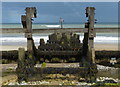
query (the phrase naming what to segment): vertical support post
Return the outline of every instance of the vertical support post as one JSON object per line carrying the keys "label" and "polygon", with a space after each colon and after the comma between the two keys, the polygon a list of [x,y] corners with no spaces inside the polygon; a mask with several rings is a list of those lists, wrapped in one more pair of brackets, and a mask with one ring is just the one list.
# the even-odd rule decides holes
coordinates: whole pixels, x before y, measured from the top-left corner
{"label": "vertical support post", "polygon": [[[28,7],[24,10],[26,10],[26,15],[22,15],[21,17],[22,21],[22,24],[25,31],[25,38],[27,38],[27,50],[28,54],[26,58],[21,58],[24,57],[25,57],[25,50],[23,49],[19,49],[19,59],[17,71],[18,71],[18,81],[27,80],[28,77],[33,75],[35,62],[35,54],[34,56],[35,52],[35,48],[36,50],[32,36],[32,18],[35,17],[36,17],[36,8],[34,7]],[[23,52],[24,50],[24,54]],[[26,60],[23,60],[24,59]]]}
{"label": "vertical support post", "polygon": [[94,19],[95,21],[94,16],[95,13],[94,12],[95,8],[93,7],[87,7],[86,10],[86,15],[88,18],[88,25],[89,23],[88,30],[88,54],[89,56],[88,57],[91,63],[95,63],[95,56],[94,43],[94,37],[96,36],[94,28]]}
{"label": "vertical support post", "polygon": [[24,61],[25,57],[25,48],[19,48],[18,51],[18,57],[19,61]]}
{"label": "vertical support post", "polygon": [[34,7],[28,7],[24,10],[26,10],[26,15],[22,15],[22,19],[21,17],[22,21],[23,27],[25,30],[25,36],[27,39],[27,48],[28,54],[30,54],[34,55],[34,49],[33,45],[34,47],[34,42],[32,36],[32,18],[35,18],[36,16],[36,8]]}
{"label": "vertical support post", "polygon": [[95,57],[94,42],[94,38],[96,35],[95,36],[94,23],[94,15],[95,13],[94,12],[95,8],[93,7],[87,7],[86,10],[86,17],[88,17],[88,22],[86,23],[85,24],[84,41],[83,39],[83,59],[82,57],[83,61],[81,62],[85,63],[83,65],[86,69],[84,70],[88,70],[84,72],[86,72],[85,76],[86,80],[91,81],[92,81],[92,82],[96,80],[96,76],[97,70],[95,62]]}
{"label": "vertical support post", "polygon": [[35,47],[34,42],[32,36],[32,18],[36,18],[36,8],[34,7],[27,7],[26,10],[26,27],[25,36],[27,39],[27,53],[28,51],[27,58],[29,59],[26,60],[28,64],[27,63],[27,67],[30,67],[25,70],[29,72],[27,73],[30,75],[32,75],[33,70],[34,72],[35,58]]}
{"label": "vertical support post", "polygon": [[18,80],[19,84],[21,81],[26,79],[26,75],[24,74],[26,74],[25,69],[25,48],[19,48],[18,51],[18,65],[16,70],[17,72]]}
{"label": "vertical support post", "polygon": [[32,43],[33,45],[32,40],[32,17],[30,16],[34,13],[31,13],[31,8],[26,8],[26,27],[27,27],[25,32],[25,36],[27,39],[27,49],[28,53],[33,54],[33,48],[32,45],[33,47]]}

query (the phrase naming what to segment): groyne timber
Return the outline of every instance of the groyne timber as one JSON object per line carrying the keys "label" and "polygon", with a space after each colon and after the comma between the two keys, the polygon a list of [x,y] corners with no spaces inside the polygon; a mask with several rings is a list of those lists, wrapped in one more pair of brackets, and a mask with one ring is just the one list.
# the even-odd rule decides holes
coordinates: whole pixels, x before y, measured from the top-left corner
{"label": "groyne timber", "polygon": [[[59,28],[50,28],[46,29],[33,29],[33,32],[31,33],[49,33],[60,32],[58,33],[67,32],[71,32],[78,33],[86,31],[85,30],[85,28],[61,28],[63,29]],[[21,28],[2,28],[4,29],[0,29],[0,33],[24,33],[25,31],[25,29]],[[100,32],[118,32],[119,29],[120,31],[120,28],[95,28],[95,31],[99,33]]]}
{"label": "groyne timber", "polygon": [[[98,59],[105,58],[109,58],[113,57],[120,58],[120,51],[95,51],[96,58]],[[3,59],[13,60],[17,60],[18,58],[18,50],[13,50],[9,51],[0,51],[0,53],[3,53],[1,54],[0,55],[0,57]],[[80,56],[82,54],[75,52],[76,54],[73,55]],[[39,55],[39,57],[42,57],[42,55]],[[43,54],[46,55],[48,54]],[[41,52],[42,54],[42,51]],[[79,54],[80,55],[78,55],[78,54]]]}

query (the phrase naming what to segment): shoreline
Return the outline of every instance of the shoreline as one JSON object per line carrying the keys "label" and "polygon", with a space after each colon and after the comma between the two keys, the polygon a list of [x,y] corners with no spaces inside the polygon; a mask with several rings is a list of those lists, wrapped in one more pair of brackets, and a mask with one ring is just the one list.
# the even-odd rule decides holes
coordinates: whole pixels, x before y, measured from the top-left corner
{"label": "shoreline", "polygon": [[[75,32],[79,33],[84,32],[84,28],[62,28],[64,29],[58,28],[42,28],[44,29],[41,28],[39,29],[33,29],[33,33],[54,33],[54,31],[56,31],[60,33],[61,32]],[[0,33],[4,34],[5,33],[24,33],[24,29],[22,28],[0,28]],[[120,28],[95,28],[95,30],[98,34],[98,32],[104,33],[102,32],[108,32],[106,33],[111,32],[113,33],[114,32],[118,32]]]}
{"label": "shoreline", "polygon": [[[106,50],[111,51],[109,50],[114,51],[119,51],[120,50],[118,44],[98,44],[98,43],[94,45],[95,49],[95,51],[99,51]],[[25,44],[24,46],[22,45],[23,46],[18,45],[12,46],[8,45],[4,45],[0,46],[0,51],[7,51],[14,50],[18,50],[18,48],[25,48],[25,50],[27,50],[27,46]],[[37,48],[39,47],[37,46],[36,46]]]}

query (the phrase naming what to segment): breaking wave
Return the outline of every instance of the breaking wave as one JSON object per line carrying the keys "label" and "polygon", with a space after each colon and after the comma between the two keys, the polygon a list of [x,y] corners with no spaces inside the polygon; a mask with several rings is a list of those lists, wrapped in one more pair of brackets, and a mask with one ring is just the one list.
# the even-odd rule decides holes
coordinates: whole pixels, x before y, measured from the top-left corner
{"label": "breaking wave", "polygon": [[60,27],[60,25],[40,25],[43,26],[50,28],[53,28]]}
{"label": "breaking wave", "polygon": [[[27,39],[23,37],[2,37],[1,39],[0,37],[0,41],[2,41],[3,46],[5,44],[10,45],[8,44],[14,43],[14,45],[20,44],[21,42],[21,44],[24,43],[24,45],[27,41]],[[110,43],[108,44],[113,43],[118,43],[118,37],[111,37],[101,36],[97,36],[96,38],[95,36],[94,42],[97,43]],[[46,36],[33,36],[33,37],[35,44],[37,44],[38,45],[41,38],[43,38],[45,42],[47,42],[48,38],[47,34]],[[82,43],[83,37],[84,36],[80,36],[80,39]]]}

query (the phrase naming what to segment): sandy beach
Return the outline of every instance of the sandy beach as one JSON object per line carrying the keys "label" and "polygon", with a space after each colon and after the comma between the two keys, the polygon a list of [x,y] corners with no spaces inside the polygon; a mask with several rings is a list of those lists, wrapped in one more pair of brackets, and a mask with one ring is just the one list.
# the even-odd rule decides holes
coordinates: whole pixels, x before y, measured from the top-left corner
{"label": "sandy beach", "polygon": [[[95,50],[98,51],[105,50],[109,50],[116,51],[120,50],[118,46],[118,44],[95,44],[94,47],[95,45]],[[27,46],[0,46],[0,51],[5,51],[14,50],[18,50],[18,48],[23,48],[27,49]],[[36,45],[36,47],[37,47],[37,46]]]}

